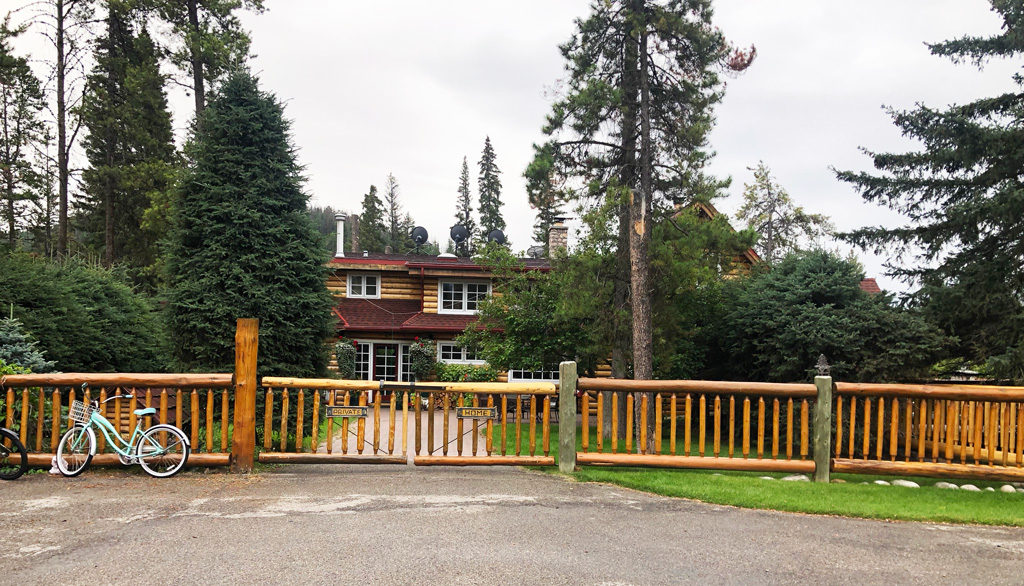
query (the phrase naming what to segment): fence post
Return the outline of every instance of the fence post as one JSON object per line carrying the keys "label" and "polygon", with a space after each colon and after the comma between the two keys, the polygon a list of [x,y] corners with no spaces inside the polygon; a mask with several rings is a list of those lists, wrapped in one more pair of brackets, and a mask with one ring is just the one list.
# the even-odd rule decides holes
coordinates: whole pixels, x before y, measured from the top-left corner
{"label": "fence post", "polygon": [[576,410],[577,366],[576,362],[570,361],[560,362],[559,371],[560,388],[559,393],[559,470],[563,473],[572,473],[576,467]]}
{"label": "fence post", "polygon": [[814,411],[813,433],[815,470],[814,477],[815,482],[830,482],[830,466],[832,450],[831,442],[832,422],[832,376],[815,376],[815,383],[817,390],[817,398]]}
{"label": "fence post", "polygon": [[234,408],[234,426],[232,436],[231,459],[231,472],[249,472],[253,469],[255,446],[256,393],[257,381],[258,319],[248,318],[239,318],[236,325],[235,348],[235,362],[234,383],[235,387]]}

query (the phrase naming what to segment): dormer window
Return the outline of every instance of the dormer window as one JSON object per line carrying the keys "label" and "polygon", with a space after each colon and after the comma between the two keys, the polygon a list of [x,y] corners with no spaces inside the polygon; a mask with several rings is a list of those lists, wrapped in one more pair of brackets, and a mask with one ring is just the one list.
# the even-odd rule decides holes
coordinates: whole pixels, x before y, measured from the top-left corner
{"label": "dormer window", "polygon": [[350,298],[380,299],[380,276],[376,274],[367,274],[357,273],[348,275],[346,296]]}
{"label": "dormer window", "polygon": [[479,303],[490,294],[491,288],[489,283],[480,282],[441,281],[439,289],[439,313],[472,314],[479,313]]}

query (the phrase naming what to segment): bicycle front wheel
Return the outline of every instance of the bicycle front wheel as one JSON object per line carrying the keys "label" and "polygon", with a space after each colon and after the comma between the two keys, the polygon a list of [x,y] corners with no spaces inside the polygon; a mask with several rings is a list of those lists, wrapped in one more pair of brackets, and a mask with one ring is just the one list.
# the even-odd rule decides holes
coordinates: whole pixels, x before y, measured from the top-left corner
{"label": "bicycle front wheel", "polygon": [[91,461],[95,451],[96,441],[95,434],[89,426],[75,425],[62,436],[56,453],[57,468],[64,476],[73,477],[81,474]]}
{"label": "bicycle front wheel", "polygon": [[11,431],[6,429],[0,429],[0,479],[5,480],[13,480],[21,476],[28,469],[28,463],[27,452],[24,446],[20,441],[17,435]]}
{"label": "bicycle front wheel", "polygon": [[136,447],[136,456],[139,463],[146,472],[152,476],[162,478],[173,476],[185,466],[190,453],[190,447],[186,435],[179,429],[171,425],[161,424],[152,427],[143,433]]}

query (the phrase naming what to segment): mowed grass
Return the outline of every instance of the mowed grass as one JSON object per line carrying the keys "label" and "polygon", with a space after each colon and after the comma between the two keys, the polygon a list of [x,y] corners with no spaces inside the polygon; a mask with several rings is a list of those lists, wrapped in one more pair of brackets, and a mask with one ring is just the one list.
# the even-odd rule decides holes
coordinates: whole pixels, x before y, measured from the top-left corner
{"label": "mowed grass", "polygon": [[[709,503],[751,508],[874,519],[960,523],[991,525],[1024,526],[1024,493],[1002,493],[997,489],[1005,483],[968,480],[949,480],[958,485],[970,483],[981,488],[983,492],[974,492],[935,488],[934,484],[942,479],[901,476],[881,476],[833,474],[832,478],[844,482],[830,484],[779,480],[789,474],[667,469],[583,466],[571,475],[579,481],[607,483],[666,496],[692,499]],[[893,481],[896,477],[918,482],[921,488],[874,485],[873,480]],[[557,458],[558,434],[557,425],[551,425],[551,454]],[[537,468],[557,474],[557,468]],[[985,487],[994,487],[996,492],[985,491]],[[770,476],[774,480],[764,480],[761,476]]]}

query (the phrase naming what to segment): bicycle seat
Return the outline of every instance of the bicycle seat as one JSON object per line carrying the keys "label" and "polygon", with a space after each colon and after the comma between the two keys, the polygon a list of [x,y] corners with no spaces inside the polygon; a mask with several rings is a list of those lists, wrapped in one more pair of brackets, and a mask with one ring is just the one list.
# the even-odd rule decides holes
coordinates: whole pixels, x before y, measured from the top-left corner
{"label": "bicycle seat", "polygon": [[157,412],[155,408],[150,407],[149,408],[137,409],[133,411],[136,416],[143,416],[156,415]]}

